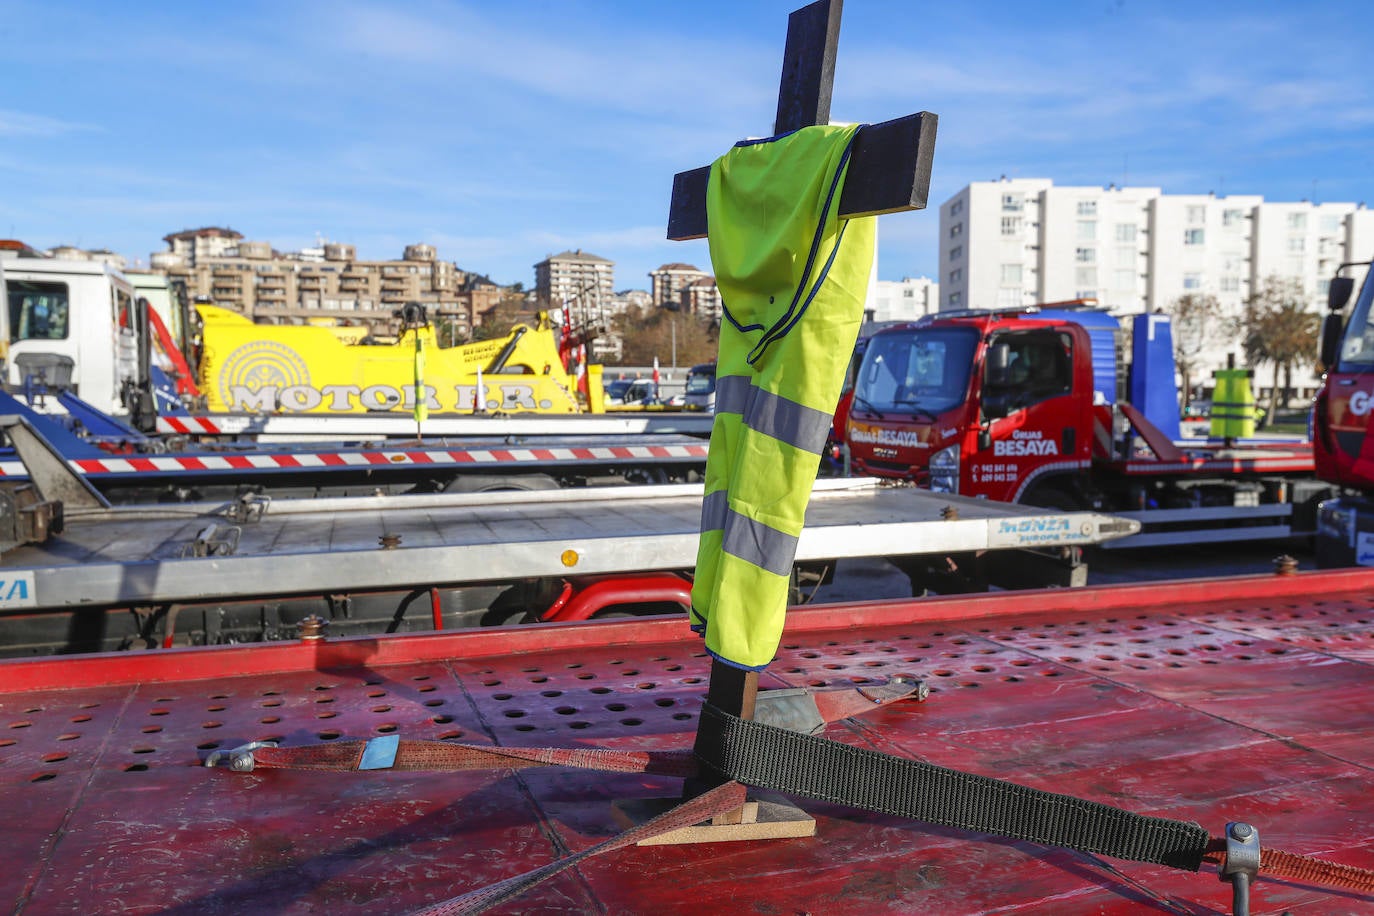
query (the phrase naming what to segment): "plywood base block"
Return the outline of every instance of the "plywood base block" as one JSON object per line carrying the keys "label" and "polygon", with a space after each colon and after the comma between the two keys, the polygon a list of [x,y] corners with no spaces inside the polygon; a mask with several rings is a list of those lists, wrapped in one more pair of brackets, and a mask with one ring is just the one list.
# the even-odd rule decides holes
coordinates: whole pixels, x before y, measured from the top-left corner
{"label": "plywood base block", "polygon": [[[741,809],[717,816],[710,821],[676,830],[641,841],[637,845],[669,845],[790,838],[813,836],[816,831],[815,819],[784,797],[765,793],[751,793]],[[613,803],[613,817],[626,829],[639,825],[681,804],[682,798],[621,800]]]}

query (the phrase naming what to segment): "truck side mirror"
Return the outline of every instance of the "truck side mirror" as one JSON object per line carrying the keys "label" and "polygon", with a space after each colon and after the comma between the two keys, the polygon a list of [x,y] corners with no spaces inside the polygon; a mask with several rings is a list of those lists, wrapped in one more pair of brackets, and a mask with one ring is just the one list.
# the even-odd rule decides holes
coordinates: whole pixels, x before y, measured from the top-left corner
{"label": "truck side mirror", "polygon": [[986,380],[992,385],[1006,385],[1008,381],[1008,372],[1010,361],[1010,346],[1006,343],[998,343],[991,346],[988,351],[986,366]]}
{"label": "truck side mirror", "polygon": [[1342,330],[1342,320],[1340,315],[1334,311],[1323,317],[1320,338],[1320,352],[1319,357],[1321,364],[1325,369],[1329,369],[1335,365],[1340,347]]}
{"label": "truck side mirror", "polygon": [[1335,277],[1330,282],[1328,293],[1328,309],[1333,312],[1342,309],[1348,301],[1353,291],[1354,281],[1352,277]]}

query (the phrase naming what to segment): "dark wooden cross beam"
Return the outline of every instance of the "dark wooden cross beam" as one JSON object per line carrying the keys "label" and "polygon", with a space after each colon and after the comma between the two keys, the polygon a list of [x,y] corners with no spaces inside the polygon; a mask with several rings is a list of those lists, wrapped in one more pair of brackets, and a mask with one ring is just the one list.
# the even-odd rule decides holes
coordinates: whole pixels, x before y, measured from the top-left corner
{"label": "dark wooden cross beam", "polygon": [[[842,219],[925,208],[927,202],[938,118],[930,112],[921,112],[859,129],[838,212]],[[790,14],[774,130],[774,136],[808,126],[829,123],[834,68],[843,0],[819,0]],[[707,237],[706,197],[710,165],[675,174],[667,235],[672,241]]]}
{"label": "dark wooden cross beam", "polygon": [[[839,216],[845,218],[919,209],[926,207],[938,118],[929,112],[922,112],[859,129],[841,198]],[[842,0],[818,0],[790,14],[774,131],[775,135],[818,124],[828,124]],[[709,166],[675,175],[667,237],[676,241],[707,236],[706,193],[710,170]],[[717,661],[713,663],[706,700],[721,710],[743,718],[753,718],[758,672],[745,672]]]}

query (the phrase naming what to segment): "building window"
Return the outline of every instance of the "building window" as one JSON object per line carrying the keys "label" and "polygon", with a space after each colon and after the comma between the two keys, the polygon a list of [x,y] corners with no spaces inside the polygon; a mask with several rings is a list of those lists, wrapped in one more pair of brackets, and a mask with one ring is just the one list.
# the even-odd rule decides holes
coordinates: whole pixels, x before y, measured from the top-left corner
{"label": "building window", "polygon": [[1341,229],[1341,217],[1330,214],[1321,216],[1320,225],[1320,232],[1327,234],[1337,232]]}
{"label": "building window", "polygon": [[1010,212],[1017,213],[1022,212],[1024,204],[1023,196],[1016,194],[1004,194],[1002,197],[1002,208],[1003,212]]}
{"label": "building window", "polygon": [[1022,230],[1023,222],[1021,217],[1013,216],[1003,216],[1001,222],[1001,235],[1004,237],[1012,237],[1022,235]]}
{"label": "building window", "polygon": [[1300,253],[1305,251],[1305,238],[1300,236],[1289,237],[1287,247],[1290,252],[1296,252]]}
{"label": "building window", "polygon": [[961,282],[963,273],[962,268],[957,268],[949,271],[948,280],[951,284]]}
{"label": "building window", "polygon": [[1189,225],[1200,225],[1205,223],[1206,209],[1204,206],[1196,205],[1191,205],[1186,208],[1186,220]]}
{"label": "building window", "polygon": [[1184,289],[1191,290],[1201,289],[1202,283],[1201,274],[1197,273],[1184,273],[1182,285]]}
{"label": "building window", "polygon": [[1236,276],[1222,276],[1219,282],[1219,288],[1221,292],[1237,292],[1240,288],[1240,279]]}
{"label": "building window", "polygon": [[1184,236],[1184,244],[1187,246],[1193,246],[1205,244],[1205,229],[1197,228],[1185,229]]}
{"label": "building window", "polygon": [[1330,287],[1330,279],[1324,279],[1317,282],[1317,294],[1322,297],[1324,297],[1328,295]]}
{"label": "building window", "polygon": [[1129,267],[1134,268],[1137,262],[1137,254],[1134,248],[1121,247],[1116,249],[1116,265],[1119,267]]}
{"label": "building window", "polygon": [[1245,218],[1245,214],[1243,210],[1239,209],[1227,209],[1223,211],[1222,220],[1223,227],[1234,227],[1242,224]]}
{"label": "building window", "polygon": [[1090,267],[1080,267],[1075,269],[1075,283],[1080,287],[1091,287],[1095,288],[1097,285],[1097,273],[1096,268]]}
{"label": "building window", "polygon": [[1137,226],[1134,224],[1117,224],[1115,227],[1115,237],[1117,242],[1128,243],[1134,243],[1137,236]]}
{"label": "building window", "polygon": [[963,254],[963,246],[955,246],[949,250],[949,259],[952,261],[959,260]]}
{"label": "building window", "polygon": [[1001,283],[1005,286],[1013,286],[1020,287],[1022,283],[1023,269],[1021,264],[1010,263],[1001,265]]}
{"label": "building window", "polygon": [[1119,269],[1114,272],[1114,286],[1116,289],[1129,290],[1134,290],[1136,285],[1136,276],[1134,270],[1121,270]]}
{"label": "building window", "polygon": [[1077,223],[1077,238],[1080,240],[1096,240],[1096,221],[1092,220],[1079,220]]}
{"label": "building window", "polygon": [[1016,308],[1021,305],[1023,296],[1022,289],[1018,287],[1013,288],[1003,288],[999,289],[997,299],[997,306],[1004,309],[1009,308]]}
{"label": "building window", "polygon": [[957,238],[962,236],[963,232],[963,225],[961,221],[952,225],[949,232],[950,238]]}
{"label": "building window", "polygon": [[1094,288],[1080,288],[1075,291],[1075,298],[1080,299],[1096,299],[1098,291]]}
{"label": "building window", "polygon": [[1287,216],[1287,225],[1290,230],[1305,230],[1307,223],[1307,214],[1302,212],[1290,212]]}
{"label": "building window", "polygon": [[1096,216],[1098,211],[1097,200],[1081,200],[1077,202],[1077,216]]}
{"label": "building window", "polygon": [[1096,253],[1094,248],[1080,247],[1075,249],[1075,261],[1079,263],[1090,264],[1096,261]]}
{"label": "building window", "polygon": [[955,306],[959,305],[962,301],[962,294],[958,291],[949,293],[948,301],[950,305]]}
{"label": "building window", "polygon": [[958,216],[963,212],[964,206],[964,201],[961,199],[952,203],[950,207],[949,214],[952,217]]}

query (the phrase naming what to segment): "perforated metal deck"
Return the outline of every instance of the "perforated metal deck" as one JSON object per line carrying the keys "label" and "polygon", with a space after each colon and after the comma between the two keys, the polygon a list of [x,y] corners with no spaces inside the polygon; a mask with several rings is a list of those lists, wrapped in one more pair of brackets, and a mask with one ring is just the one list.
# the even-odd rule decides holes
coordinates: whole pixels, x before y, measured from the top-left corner
{"label": "perforated metal deck", "polygon": [[[402,913],[535,867],[617,834],[612,801],[678,794],[679,780],[555,769],[447,774],[211,771],[198,765],[208,752],[266,738],[296,744],[392,734],[481,744],[681,749],[691,744],[709,665],[681,620],[648,620],[0,663],[0,820],[5,836],[0,898],[21,913]],[[763,677],[763,687],[850,684],[907,672],[927,679],[933,696],[829,727],[839,740],[1157,815],[1197,821],[1214,834],[1237,818],[1258,825],[1265,846],[1374,867],[1374,669],[1374,573],[1363,570],[838,606],[792,611],[780,656]],[[632,848],[586,862],[500,910],[509,913],[1219,913],[1229,908],[1229,890],[1208,866],[1198,875],[1078,854],[803,801],[819,825],[815,838],[702,846]],[[1374,913],[1374,899],[1261,879],[1254,912]]]}

